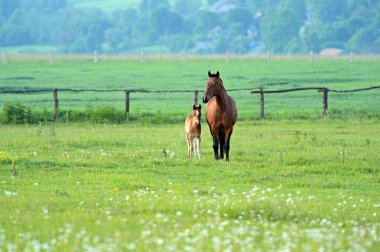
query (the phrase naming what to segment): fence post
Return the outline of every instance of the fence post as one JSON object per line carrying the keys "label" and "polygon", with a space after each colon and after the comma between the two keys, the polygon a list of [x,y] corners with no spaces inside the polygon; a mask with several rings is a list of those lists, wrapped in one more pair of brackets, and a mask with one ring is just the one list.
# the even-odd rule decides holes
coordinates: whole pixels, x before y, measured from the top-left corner
{"label": "fence post", "polygon": [[264,119],[264,93],[263,88],[258,89],[260,90],[260,119]]}
{"label": "fence post", "polygon": [[58,91],[56,87],[54,90],[53,88],[53,110],[52,119],[55,121],[57,118],[59,104],[58,97]]}
{"label": "fence post", "polygon": [[98,58],[97,51],[94,51],[94,63],[97,64],[98,62]]}
{"label": "fence post", "polygon": [[51,51],[49,54],[49,62],[51,65],[54,61],[53,58],[53,54]]}
{"label": "fence post", "polygon": [[130,94],[129,90],[125,90],[125,113],[127,121],[129,121],[129,117],[130,105]]}
{"label": "fence post", "polygon": [[198,103],[198,90],[194,90],[194,105],[197,105]]}
{"label": "fence post", "polygon": [[226,60],[226,62],[230,62],[231,56],[231,52],[229,48],[227,51]]}
{"label": "fence post", "polygon": [[328,109],[328,89],[323,89],[323,114],[326,118],[327,115]]}
{"label": "fence post", "polygon": [[143,63],[144,61],[144,52],[145,51],[141,50],[140,55],[140,62]]}
{"label": "fence post", "polygon": [[7,52],[4,52],[3,55],[3,60],[4,64],[7,64],[8,62],[8,57]]}

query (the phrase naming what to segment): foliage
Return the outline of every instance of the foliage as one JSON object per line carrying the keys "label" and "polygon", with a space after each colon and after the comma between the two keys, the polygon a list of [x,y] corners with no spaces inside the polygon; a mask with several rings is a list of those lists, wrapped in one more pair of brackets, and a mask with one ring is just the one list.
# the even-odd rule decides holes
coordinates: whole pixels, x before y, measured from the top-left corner
{"label": "foliage", "polygon": [[7,123],[31,123],[33,122],[32,113],[30,108],[19,103],[6,103],[3,107],[4,118],[4,122]]}
{"label": "foliage", "polygon": [[105,4],[100,1],[86,1],[87,8],[75,8],[83,1],[45,0],[32,1],[28,0],[0,0],[0,46],[19,46],[33,44],[55,46],[63,53],[93,53],[93,51],[119,53],[139,53],[142,49],[153,46],[164,47],[171,53],[187,52],[194,53],[226,53],[227,50],[237,54],[272,51],[272,53],[304,53],[312,50],[318,52],[327,47],[336,47],[347,51],[351,49],[361,53],[377,53],[380,49],[380,34],[378,30],[380,17],[380,2],[376,1],[343,0],[331,1],[290,0],[250,1],[231,0],[227,2],[233,7],[224,9],[221,1],[184,0],[160,1],[141,0],[133,5],[121,3],[112,12],[103,10]]}

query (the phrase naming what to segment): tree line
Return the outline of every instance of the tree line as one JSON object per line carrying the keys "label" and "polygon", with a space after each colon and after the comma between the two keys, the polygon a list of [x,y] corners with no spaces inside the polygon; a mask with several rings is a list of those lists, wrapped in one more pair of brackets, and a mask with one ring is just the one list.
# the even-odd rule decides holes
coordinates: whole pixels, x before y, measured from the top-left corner
{"label": "tree line", "polygon": [[110,12],[95,8],[88,9],[78,8],[64,0],[0,0],[0,48],[9,46],[38,45],[54,46],[62,53],[89,53],[94,51],[110,53],[135,53],[146,47],[162,53],[224,53],[229,52],[239,54],[269,52],[283,54],[302,54],[312,51],[316,53],[325,48],[334,48],[361,53],[380,53],[380,1],[374,0],[247,0],[167,0],[143,0],[136,6]]}

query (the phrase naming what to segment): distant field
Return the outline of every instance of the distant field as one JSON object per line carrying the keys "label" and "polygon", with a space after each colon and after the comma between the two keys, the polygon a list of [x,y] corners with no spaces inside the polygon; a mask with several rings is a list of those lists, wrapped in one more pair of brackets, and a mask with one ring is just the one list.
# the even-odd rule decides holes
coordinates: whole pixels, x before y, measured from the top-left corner
{"label": "distant field", "polygon": [[[199,103],[206,83],[208,70],[215,72],[219,70],[226,89],[249,88],[281,89],[285,88],[319,86],[337,89],[361,88],[380,84],[379,59],[369,57],[357,58],[351,63],[348,57],[319,59],[309,63],[307,57],[280,57],[269,62],[264,58],[235,57],[228,63],[224,57],[190,57],[185,63],[181,56],[162,57],[158,56],[145,59],[144,63],[140,62],[139,57],[122,57],[100,56],[99,64],[94,64],[91,56],[56,56],[54,64],[49,64],[47,54],[43,56],[18,57],[10,55],[8,64],[0,66],[0,89],[73,88],[120,89],[174,90],[200,90]],[[265,96],[267,118],[313,118],[320,117],[322,106],[322,94],[315,91],[280,94],[269,94]],[[180,119],[192,110],[193,93],[169,93],[151,94],[131,93],[131,115],[145,112],[171,115]],[[380,99],[379,89],[371,91],[341,94],[329,93],[329,116],[350,116],[379,117]],[[98,106],[110,105],[122,110],[124,109],[124,92],[114,93],[67,93],[59,92],[60,110],[71,109],[84,109],[87,105]],[[247,91],[234,91],[228,93],[236,100],[240,119],[256,118],[259,113],[259,97]],[[6,103],[18,101],[34,109],[52,108],[52,93],[19,95],[0,94],[0,107]]]}

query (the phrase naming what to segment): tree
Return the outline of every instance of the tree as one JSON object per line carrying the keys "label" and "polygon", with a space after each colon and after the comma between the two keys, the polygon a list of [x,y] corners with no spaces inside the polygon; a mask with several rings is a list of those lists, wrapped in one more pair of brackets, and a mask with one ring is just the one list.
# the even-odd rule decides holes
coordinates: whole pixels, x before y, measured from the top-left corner
{"label": "tree", "polygon": [[0,0],[0,20],[8,18],[16,9],[20,7],[20,5],[19,0]]}
{"label": "tree", "polygon": [[262,38],[267,46],[274,52],[279,53],[286,53],[290,45],[293,38],[299,38],[299,33],[300,29],[303,25],[306,18],[306,8],[303,0],[285,0],[275,7],[272,11],[265,13],[261,24]]}
{"label": "tree", "polygon": [[321,22],[332,22],[341,19],[345,17],[347,13],[347,0],[320,0],[316,1],[311,1],[311,6],[316,15]]}
{"label": "tree", "polygon": [[152,13],[151,19],[152,29],[156,31],[158,35],[158,36],[167,35],[177,34],[182,32],[183,30],[184,32],[185,25],[184,27],[184,22],[181,16],[176,13],[170,11],[165,8],[161,8],[154,10]]}

